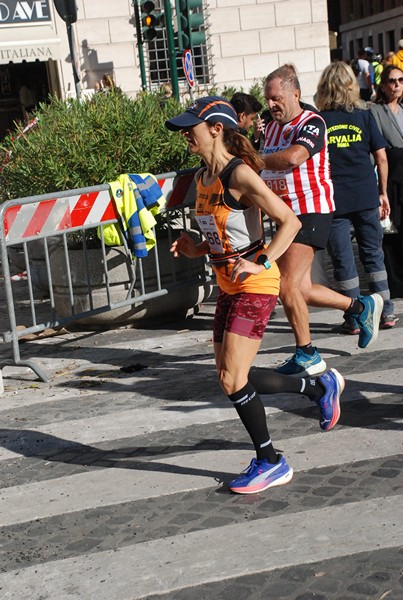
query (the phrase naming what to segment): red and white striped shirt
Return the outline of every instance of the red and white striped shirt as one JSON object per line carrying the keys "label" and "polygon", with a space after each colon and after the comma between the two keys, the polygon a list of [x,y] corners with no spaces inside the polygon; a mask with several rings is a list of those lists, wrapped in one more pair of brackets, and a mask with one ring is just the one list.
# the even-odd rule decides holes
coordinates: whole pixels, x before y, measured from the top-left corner
{"label": "red and white striped shirt", "polygon": [[310,157],[298,167],[284,171],[275,171],[266,169],[261,172],[261,177],[270,188],[286,202],[296,215],[311,213],[320,213],[325,214],[333,212],[335,208],[333,197],[333,185],[330,175],[329,162],[327,146],[327,129],[324,120],[317,114],[311,111],[305,110],[291,121],[282,125],[273,120],[266,126],[263,156],[286,149],[295,144],[303,145],[308,150]]}

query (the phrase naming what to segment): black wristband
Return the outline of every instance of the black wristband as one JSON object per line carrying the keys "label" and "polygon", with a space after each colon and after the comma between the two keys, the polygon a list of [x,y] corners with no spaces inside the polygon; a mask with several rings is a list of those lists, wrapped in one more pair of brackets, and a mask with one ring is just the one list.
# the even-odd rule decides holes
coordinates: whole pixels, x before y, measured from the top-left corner
{"label": "black wristband", "polygon": [[261,254],[260,254],[256,260],[256,263],[265,267],[266,270],[268,270],[271,268],[271,264],[268,259],[266,255],[263,253]]}

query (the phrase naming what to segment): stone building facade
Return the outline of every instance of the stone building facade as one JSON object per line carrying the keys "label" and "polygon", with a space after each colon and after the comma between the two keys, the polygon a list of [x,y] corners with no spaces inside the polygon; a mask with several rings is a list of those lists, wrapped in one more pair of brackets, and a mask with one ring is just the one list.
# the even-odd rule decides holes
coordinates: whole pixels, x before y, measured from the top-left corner
{"label": "stone building facade", "polygon": [[396,51],[398,41],[403,38],[403,7],[402,0],[340,0],[340,29],[343,59],[350,60],[355,57],[359,48],[372,47],[376,53],[380,53],[384,56],[390,51]]}
{"label": "stone building facade", "polygon": [[[206,44],[208,75],[205,85],[206,89],[234,86],[248,91],[251,85],[282,64],[292,62],[296,67],[300,76],[304,99],[311,101],[319,75],[330,59],[326,0],[203,0],[207,40]],[[43,98],[50,92],[62,96],[73,95],[77,92],[73,75],[72,62],[65,24],[56,12],[53,0],[3,0],[0,5],[0,129],[5,130],[21,112],[18,103],[18,90],[22,83],[35,87],[35,96]],[[142,87],[140,65],[132,0],[76,0],[78,17],[72,28],[74,37],[75,63],[84,93],[90,93],[105,73],[109,73],[124,92],[134,96]],[[148,60],[148,45],[143,45],[146,64]],[[175,14],[175,1],[171,0],[173,16]],[[157,0],[162,8],[164,0]]]}

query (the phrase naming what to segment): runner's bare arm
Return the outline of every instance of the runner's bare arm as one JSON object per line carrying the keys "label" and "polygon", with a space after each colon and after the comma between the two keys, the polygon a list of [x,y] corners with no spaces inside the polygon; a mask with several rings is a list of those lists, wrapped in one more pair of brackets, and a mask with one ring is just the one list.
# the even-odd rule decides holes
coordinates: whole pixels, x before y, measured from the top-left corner
{"label": "runner's bare arm", "polygon": [[268,257],[269,261],[273,261],[280,257],[290,245],[301,226],[300,221],[282,199],[272,192],[263,181],[251,168],[246,165],[241,165],[233,171],[230,180],[230,193],[240,202],[247,205],[255,204],[279,226],[278,230],[265,253]]}

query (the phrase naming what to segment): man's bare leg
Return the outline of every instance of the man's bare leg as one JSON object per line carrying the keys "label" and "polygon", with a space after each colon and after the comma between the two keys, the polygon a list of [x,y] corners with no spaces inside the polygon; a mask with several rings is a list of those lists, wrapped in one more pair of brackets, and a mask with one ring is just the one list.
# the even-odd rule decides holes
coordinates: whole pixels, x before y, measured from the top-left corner
{"label": "man's bare leg", "polygon": [[281,285],[280,296],[284,309],[286,315],[294,334],[297,346],[303,346],[309,344],[311,340],[309,325],[309,312],[306,300],[306,283],[310,278],[310,272],[312,263],[314,256],[314,250],[312,247],[297,243],[292,243],[285,253],[281,256],[278,262],[281,274]]}

